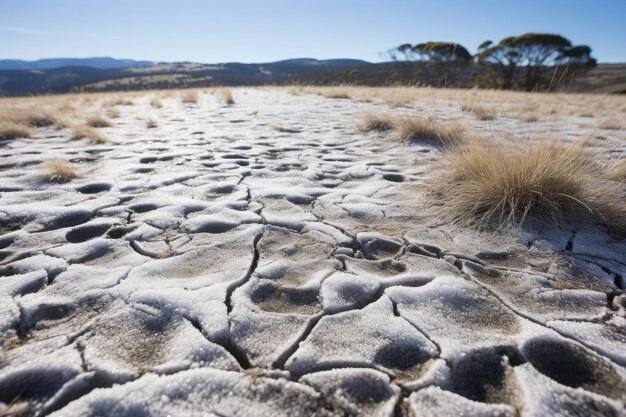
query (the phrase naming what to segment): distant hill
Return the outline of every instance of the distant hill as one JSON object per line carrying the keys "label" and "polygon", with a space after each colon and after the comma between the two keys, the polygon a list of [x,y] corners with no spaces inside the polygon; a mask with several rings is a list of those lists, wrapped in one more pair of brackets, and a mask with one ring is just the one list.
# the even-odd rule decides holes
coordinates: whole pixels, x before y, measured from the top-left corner
{"label": "distant hill", "polygon": [[67,67],[85,67],[105,69],[109,69],[135,67],[143,67],[153,65],[155,62],[147,61],[137,61],[129,59],[116,59],[108,57],[95,57],[93,58],[60,58],[44,59],[32,61],[16,60],[0,60],[0,70],[46,70]]}
{"label": "distant hill", "polygon": [[[49,69],[28,69],[0,70],[0,94],[8,96],[53,93],[63,93],[81,91],[115,91],[149,89],[199,87],[219,85],[257,85],[277,82],[293,76],[314,72],[352,68],[358,66],[368,65],[368,61],[349,59],[318,60],[310,58],[300,58],[268,63],[251,64],[237,63],[205,64],[188,62],[172,63],[150,63],[150,65],[135,65],[123,68],[101,68],[85,66],[73,66]],[[142,63],[146,61],[130,61]]]}
{"label": "distant hill", "polygon": [[[348,84],[377,86],[397,83],[399,72],[403,71],[398,63],[389,62],[372,64],[361,60],[345,59],[318,60],[311,58],[299,58],[267,63],[230,63],[208,64],[188,62],[154,63],[146,61],[118,60],[110,58],[90,58],[86,59],[55,59],[30,62],[20,61],[0,61],[0,67],[22,64],[46,66],[54,66],[69,63],[81,65],[46,69],[41,68],[0,70],[0,95],[10,96],[55,93],[117,91],[200,87],[275,84],[337,85]],[[561,90],[576,92],[626,92],[626,64],[600,64],[589,71],[578,76],[570,86],[561,86]],[[474,86],[484,70],[473,65],[449,87],[468,88]],[[413,63],[413,71],[419,73],[424,63]],[[427,80],[415,79],[415,84],[423,83]]]}

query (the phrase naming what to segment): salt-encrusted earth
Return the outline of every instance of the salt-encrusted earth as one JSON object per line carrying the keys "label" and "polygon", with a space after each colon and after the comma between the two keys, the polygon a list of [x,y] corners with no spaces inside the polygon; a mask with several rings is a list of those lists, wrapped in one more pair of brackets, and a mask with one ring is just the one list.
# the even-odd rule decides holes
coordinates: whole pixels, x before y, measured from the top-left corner
{"label": "salt-encrusted earth", "polygon": [[[211,95],[192,105],[169,98],[162,109],[150,109],[147,97],[125,107],[112,128],[102,129],[114,143],[95,145],[69,140],[69,131],[40,130],[41,139],[8,141],[2,147],[0,218],[1,227],[0,330],[4,344],[0,364],[0,401],[21,416],[287,416],[368,415],[383,416],[624,416],[626,389],[626,243],[614,241],[602,231],[576,228],[490,234],[442,224],[421,190],[441,161],[440,150],[426,144],[404,146],[384,140],[384,134],[358,132],[353,125],[365,110],[386,110],[386,105],[255,90],[236,91],[237,105],[223,106]],[[63,184],[45,182],[35,165],[50,158],[68,159],[79,167],[83,178]],[[514,130],[519,122],[503,116],[488,128]],[[137,118],[150,115],[158,119],[160,128],[147,130]],[[559,122],[537,123],[533,129],[560,130]],[[614,133],[616,152],[624,151],[622,134]],[[418,106],[400,110],[417,114],[429,111]]]}

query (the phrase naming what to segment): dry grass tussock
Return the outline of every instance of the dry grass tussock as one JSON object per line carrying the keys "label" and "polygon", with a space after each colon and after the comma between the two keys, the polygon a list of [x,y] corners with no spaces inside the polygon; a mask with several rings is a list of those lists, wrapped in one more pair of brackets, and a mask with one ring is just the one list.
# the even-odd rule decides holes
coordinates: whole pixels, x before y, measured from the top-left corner
{"label": "dry grass tussock", "polygon": [[227,105],[231,105],[235,104],[235,101],[231,89],[226,88],[220,90],[221,101]]}
{"label": "dry grass tussock", "polygon": [[160,99],[156,98],[154,98],[150,100],[150,105],[154,108],[162,108],[163,106],[163,105]]}
{"label": "dry grass tussock", "polygon": [[111,123],[107,120],[101,116],[97,115],[91,115],[93,116],[89,116],[86,120],[86,124],[91,127],[97,128],[110,127]]}
{"label": "dry grass tussock", "polygon": [[9,108],[0,110],[0,120],[13,122],[14,123],[36,128],[55,125],[57,120],[53,114],[47,110],[39,109],[34,106],[32,107]]}
{"label": "dry grass tussock", "polygon": [[471,104],[462,104],[461,107],[462,111],[469,112],[473,113],[476,119],[483,121],[488,121],[495,120],[497,116],[497,111],[491,107],[487,107],[479,105]]}
{"label": "dry grass tussock", "polygon": [[395,139],[403,142],[412,141],[423,141],[432,142],[444,145],[451,145],[460,141],[464,136],[465,129],[459,124],[443,124],[433,115],[425,117],[398,116],[393,122],[396,132]]}
{"label": "dry grass tussock", "polygon": [[150,119],[146,119],[145,124],[146,122],[146,127],[150,129],[151,128],[156,128],[158,124],[156,120],[152,118],[148,118]]}
{"label": "dry grass tussock", "polygon": [[267,125],[272,129],[282,133],[299,133],[302,131],[301,130],[293,128],[286,127],[280,124],[275,123],[271,123]]}
{"label": "dry grass tussock", "polygon": [[183,91],[181,98],[182,102],[185,103],[197,103],[199,99],[199,95],[197,91],[195,90],[188,90],[184,92]]}
{"label": "dry grass tussock", "polygon": [[40,165],[42,169],[44,178],[48,181],[55,182],[65,182],[79,177],[79,175],[73,167],[65,161],[61,160],[52,160],[44,162]]}
{"label": "dry grass tussock", "polygon": [[106,111],[108,117],[113,118],[119,118],[121,115],[121,113],[117,110],[114,108],[108,108]]}
{"label": "dry grass tussock", "polygon": [[388,113],[376,113],[370,112],[364,114],[361,119],[357,126],[358,129],[365,132],[372,131],[388,131],[394,129],[395,125],[395,117]]}
{"label": "dry grass tussock", "polygon": [[626,125],[618,120],[609,118],[605,118],[607,119],[602,120],[598,125],[599,128],[609,130],[624,130]]}
{"label": "dry grass tussock", "polygon": [[75,140],[82,139],[86,139],[93,143],[98,144],[107,143],[108,141],[104,136],[90,127],[85,125],[76,125],[71,127],[72,133],[72,139]]}
{"label": "dry grass tussock", "polygon": [[7,140],[21,138],[31,138],[34,134],[34,130],[27,126],[9,121],[0,120],[0,140]]}
{"label": "dry grass tussock", "polygon": [[582,142],[565,144],[554,141],[546,141],[518,143],[501,141],[497,142],[484,139],[473,139],[453,147],[447,155],[446,170],[431,182],[431,191],[437,199],[443,203],[442,212],[446,219],[458,223],[474,224],[480,227],[495,226],[521,226],[528,217],[559,226],[572,222],[603,223],[611,232],[624,233],[626,226],[626,200],[620,197],[619,184],[606,179],[602,169],[595,161],[595,154]]}
{"label": "dry grass tussock", "polygon": [[613,160],[609,162],[605,168],[605,174],[607,178],[614,181],[625,182],[626,180],[626,158],[619,158]]}
{"label": "dry grass tussock", "polygon": [[120,96],[116,96],[111,99],[105,104],[106,106],[125,105],[133,105],[134,103],[132,100],[126,97]]}

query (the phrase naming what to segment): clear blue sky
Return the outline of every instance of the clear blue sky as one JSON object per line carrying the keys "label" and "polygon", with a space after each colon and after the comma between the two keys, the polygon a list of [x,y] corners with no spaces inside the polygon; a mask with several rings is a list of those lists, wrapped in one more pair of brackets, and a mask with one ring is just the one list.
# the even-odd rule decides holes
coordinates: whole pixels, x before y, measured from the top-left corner
{"label": "clear blue sky", "polygon": [[82,57],[105,56],[163,61],[230,62],[264,62],[297,57],[334,58],[345,57],[381,61],[379,53],[404,42],[414,43],[432,40],[457,41],[473,52],[477,45],[487,39],[498,40],[506,36],[530,32],[546,32],[562,34],[577,44],[584,43],[591,46],[599,62],[626,62],[626,0],[413,0],[315,0],[245,0],[100,0],[0,0],[0,58],[33,59],[53,57]]}

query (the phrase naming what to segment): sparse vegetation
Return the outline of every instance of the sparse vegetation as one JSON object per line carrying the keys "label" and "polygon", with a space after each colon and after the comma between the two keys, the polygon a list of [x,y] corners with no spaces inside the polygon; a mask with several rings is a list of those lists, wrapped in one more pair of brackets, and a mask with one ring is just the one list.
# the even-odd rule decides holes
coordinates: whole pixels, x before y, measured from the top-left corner
{"label": "sparse vegetation", "polygon": [[156,128],[158,124],[156,120],[152,118],[148,118],[150,119],[146,119],[146,127],[150,129],[152,128]]}
{"label": "sparse vegetation", "polygon": [[24,107],[22,108],[15,108],[3,109],[0,112],[0,121],[5,121],[36,128],[51,126],[56,123],[56,117],[46,110],[39,109],[32,107]]}
{"label": "sparse vegetation", "polygon": [[301,131],[297,129],[289,128],[285,127],[279,124],[272,123],[268,125],[271,128],[277,131],[284,133],[298,133]]}
{"label": "sparse vegetation", "polygon": [[121,113],[117,110],[113,108],[109,108],[108,110],[107,108],[107,115],[111,118],[119,118],[121,115]]}
{"label": "sparse vegetation", "polygon": [[156,98],[154,98],[150,100],[150,105],[154,108],[162,108],[163,106],[163,105],[160,99]]}
{"label": "sparse vegetation", "polygon": [[221,98],[224,103],[228,105],[232,105],[236,103],[235,102],[231,89],[222,89],[221,91],[220,89]]}
{"label": "sparse vegetation", "polygon": [[321,90],[321,94],[323,97],[335,99],[347,99],[351,98],[350,91],[348,88],[342,87],[332,87]]}
{"label": "sparse vegetation", "polygon": [[51,160],[43,163],[41,166],[43,173],[44,178],[48,181],[55,182],[65,182],[79,177],[78,173],[75,170],[72,166],[65,161],[61,160]]}
{"label": "sparse vegetation", "polygon": [[358,129],[365,132],[370,131],[388,131],[394,129],[394,118],[391,114],[387,113],[374,113],[370,112],[365,114],[364,114],[359,124],[358,125]]}
{"label": "sparse vegetation", "polygon": [[72,139],[76,140],[81,139],[86,139],[93,143],[98,144],[107,143],[108,141],[105,137],[93,129],[88,126],[84,125],[79,125],[71,127],[72,133]]}
{"label": "sparse vegetation", "polygon": [[0,139],[7,140],[19,138],[29,138],[33,136],[34,132],[32,128],[16,123],[9,121],[0,121]]}
{"label": "sparse vegetation", "polygon": [[605,169],[605,173],[607,177],[611,180],[622,182],[626,181],[626,158],[619,158],[613,160],[608,163]]}
{"label": "sparse vegetation", "polygon": [[100,128],[109,127],[111,126],[110,122],[101,116],[97,115],[92,115],[87,118],[86,123],[88,126],[96,128]]}
{"label": "sparse vegetation", "polygon": [[608,118],[603,120],[598,124],[598,128],[609,130],[622,130],[624,129],[624,125],[618,121],[613,119]]}
{"label": "sparse vegetation", "polygon": [[426,141],[446,145],[453,144],[461,140],[464,135],[464,131],[463,127],[457,124],[443,124],[435,116],[422,117],[400,116],[395,119],[394,124],[397,133],[395,139],[402,141]]}
{"label": "sparse vegetation", "polygon": [[476,119],[483,121],[488,121],[495,120],[497,116],[497,112],[494,108],[477,105],[462,105],[461,108],[464,111],[473,113]]}
{"label": "sparse vegetation", "polygon": [[482,226],[522,225],[528,216],[559,226],[569,221],[582,221],[601,222],[614,230],[622,230],[626,224],[626,205],[612,183],[604,179],[594,161],[594,156],[584,143],[560,144],[555,141],[544,141],[521,143],[505,143],[476,138],[453,147],[447,155],[447,164],[445,172],[431,182],[437,200],[443,202],[442,210],[448,220]]}
{"label": "sparse vegetation", "polygon": [[197,103],[199,99],[198,91],[194,90],[187,90],[182,94],[181,99],[183,103]]}

